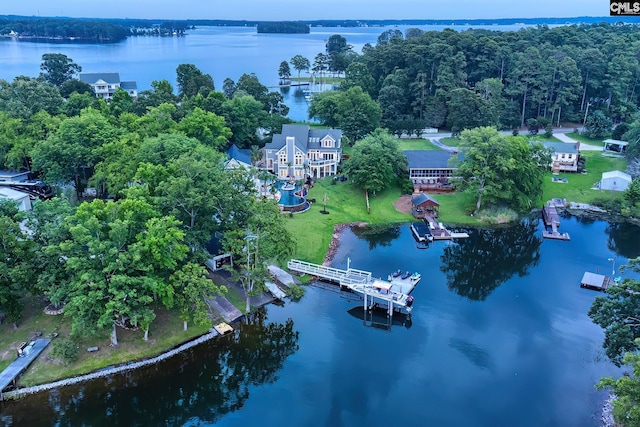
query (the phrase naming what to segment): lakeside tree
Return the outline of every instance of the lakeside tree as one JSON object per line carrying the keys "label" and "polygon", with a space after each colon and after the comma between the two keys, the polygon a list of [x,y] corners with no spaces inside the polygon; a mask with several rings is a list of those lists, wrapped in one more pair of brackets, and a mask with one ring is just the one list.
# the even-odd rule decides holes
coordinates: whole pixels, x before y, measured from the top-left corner
{"label": "lakeside tree", "polygon": [[6,112],[12,117],[16,118],[27,119],[38,112],[43,110],[52,115],[57,114],[63,104],[63,100],[57,87],[40,79],[32,78],[24,76],[18,76],[11,83],[0,79],[0,110]]}
{"label": "lakeside tree", "polygon": [[278,75],[281,81],[282,80],[286,80],[290,78],[291,74],[291,72],[289,64],[287,61],[282,61],[280,64],[278,71]]}
{"label": "lakeside tree", "polygon": [[406,175],[407,169],[407,159],[399,148],[396,139],[385,130],[377,128],[372,134],[358,141],[353,147],[350,157],[344,164],[344,169],[351,182],[364,190],[368,195],[369,191],[374,194],[381,191],[397,182],[398,177]]}
{"label": "lakeside tree", "polygon": [[73,60],[64,54],[58,53],[47,53],[42,55],[42,61],[40,67],[42,71],[40,75],[44,80],[58,87],[70,80],[77,74],[82,71],[82,67],[74,62]]}
{"label": "lakeside tree", "polygon": [[296,56],[292,57],[290,61],[294,69],[297,71],[298,75],[298,80],[300,79],[300,75],[301,71],[305,70],[309,70],[311,65],[309,60],[301,55],[294,55]]}
{"label": "lakeside tree", "polygon": [[215,90],[213,78],[208,74],[203,73],[199,68],[192,64],[180,64],[176,70],[179,96],[183,96],[192,97],[199,93],[204,93],[205,96],[211,91]]}
{"label": "lakeside tree", "polygon": [[530,209],[541,194],[543,176],[549,161],[549,155],[541,144],[537,143],[530,144],[527,138],[501,135],[495,128],[487,126],[461,132],[461,147],[464,154],[464,159],[460,164],[457,170],[458,177],[453,181],[459,190],[471,192],[476,197],[476,201],[474,213],[478,213],[484,204],[493,205],[507,205],[517,210]]}
{"label": "lakeside tree", "polygon": [[[629,352],[636,352],[639,348],[636,341],[640,336],[640,281],[628,278],[619,283],[609,287],[606,291],[607,296],[597,296],[589,311],[589,315],[593,321],[604,329],[605,335],[603,346],[608,357],[618,366],[622,365],[624,353]],[[633,271],[640,272],[640,257],[630,261],[629,266]]]}

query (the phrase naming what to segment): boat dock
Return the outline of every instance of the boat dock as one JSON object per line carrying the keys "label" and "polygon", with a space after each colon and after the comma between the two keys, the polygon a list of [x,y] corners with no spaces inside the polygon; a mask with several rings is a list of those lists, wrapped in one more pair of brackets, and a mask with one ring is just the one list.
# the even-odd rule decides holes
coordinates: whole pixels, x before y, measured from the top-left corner
{"label": "boat dock", "polygon": [[417,242],[422,243],[428,242],[433,240],[433,237],[430,232],[429,228],[426,223],[422,222],[413,222],[410,226],[413,235]]}
{"label": "boat dock", "polygon": [[447,229],[441,222],[437,222],[429,218],[425,218],[424,221],[428,225],[430,234],[433,236],[433,240],[450,240],[458,238],[467,238],[470,236],[466,233],[462,232],[453,232]]}
{"label": "boat dock", "polygon": [[0,373],[0,400],[2,400],[2,392],[11,384],[15,384],[15,381],[39,355],[48,345],[51,340],[41,338],[30,342],[21,349],[19,351],[19,356],[6,368]]}
{"label": "boat dock", "polygon": [[343,270],[293,259],[288,262],[287,266],[289,270],[310,275],[339,284],[355,293],[362,295],[363,299],[363,306],[365,310],[377,304],[376,300],[387,305],[387,315],[391,317],[394,311],[404,309],[410,313],[413,302],[413,297],[409,295],[417,283],[410,285],[403,282],[391,281],[391,282],[373,278],[371,272],[349,268]]}
{"label": "boat dock", "polygon": [[542,207],[542,216],[546,227],[550,227],[552,231],[546,230],[543,231],[543,237],[549,239],[562,240],[567,241],[571,239],[568,233],[561,233],[557,230],[560,224],[559,216],[557,210],[557,205],[555,201],[551,201],[547,203],[547,205]]}
{"label": "boat dock", "polygon": [[593,290],[600,291],[605,291],[611,285],[612,281],[610,277],[603,275],[589,272],[585,272],[582,279],[581,278],[580,287]]}

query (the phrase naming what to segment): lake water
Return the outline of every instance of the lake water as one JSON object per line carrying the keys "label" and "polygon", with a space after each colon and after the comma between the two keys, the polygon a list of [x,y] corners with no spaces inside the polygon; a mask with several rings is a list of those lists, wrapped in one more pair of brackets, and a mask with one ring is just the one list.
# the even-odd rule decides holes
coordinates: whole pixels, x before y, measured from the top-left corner
{"label": "lake water", "polygon": [[[614,256],[617,267],[640,255],[640,227],[573,218],[562,218],[561,230],[571,235],[571,242],[541,240],[542,226],[537,221],[494,230],[469,229],[470,238],[453,243],[437,242],[424,251],[416,248],[407,224],[369,235],[345,231],[333,264],[344,269],[349,257],[352,267],[371,271],[382,278],[397,269],[422,272],[422,280],[413,293],[415,300],[412,319],[391,326],[390,330],[366,326],[355,315],[361,312],[359,304],[327,290],[310,287],[301,302],[272,307],[237,330],[235,335],[216,339],[161,364],[124,375],[38,395],[0,405],[3,425],[63,425],[156,426],[160,425],[275,426],[532,426],[597,426],[605,393],[595,391],[593,385],[603,376],[621,374],[602,353],[603,331],[591,322],[586,313],[597,293],[578,287],[584,270],[610,274]],[[304,215],[319,215],[316,210]]]}
{"label": "lake water", "polygon": [[[40,72],[41,56],[46,53],[62,53],[70,57],[83,68],[83,72],[119,72],[122,80],[136,80],[139,90],[149,89],[152,81],[165,79],[171,82],[177,90],[175,69],[182,63],[191,63],[213,77],[216,89],[221,90],[224,79],[228,77],[236,81],[244,73],[255,73],[263,84],[272,87],[278,85],[278,65],[298,54],[307,58],[312,63],[317,54],[325,51],[325,44],[331,35],[340,34],[353,46],[356,52],[360,52],[365,43],[375,44],[378,37],[387,27],[351,28],[327,27],[313,27],[310,34],[257,34],[255,27],[203,27],[190,31],[186,37],[130,37],[122,42],[111,44],[57,44],[22,42],[6,38],[0,39],[0,79],[11,80],[18,75],[37,76]],[[289,116],[294,120],[307,120],[307,103],[302,90],[283,90],[285,101],[291,110]],[[522,29],[524,25],[494,25],[472,27],[504,31]],[[440,31],[447,26],[411,26],[427,30]],[[453,26],[461,31],[472,26]],[[404,32],[409,26],[394,27]],[[297,72],[292,68],[292,76],[297,76]]]}

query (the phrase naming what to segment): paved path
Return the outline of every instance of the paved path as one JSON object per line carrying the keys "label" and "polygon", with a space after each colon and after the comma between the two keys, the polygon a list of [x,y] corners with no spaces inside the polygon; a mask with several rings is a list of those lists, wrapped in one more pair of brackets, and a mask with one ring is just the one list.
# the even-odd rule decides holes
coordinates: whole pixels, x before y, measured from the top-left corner
{"label": "paved path", "polygon": [[[578,141],[574,139],[567,136],[566,133],[560,132],[554,132],[553,135],[556,138],[565,143],[577,143]],[[580,151],[602,151],[602,147],[600,146],[593,145],[580,142]]]}
{"label": "paved path", "polygon": [[46,347],[50,343],[51,339],[36,339],[32,346],[28,347],[28,352],[23,353],[24,355],[16,358],[5,370],[0,373],[0,393],[4,389],[28,367]]}

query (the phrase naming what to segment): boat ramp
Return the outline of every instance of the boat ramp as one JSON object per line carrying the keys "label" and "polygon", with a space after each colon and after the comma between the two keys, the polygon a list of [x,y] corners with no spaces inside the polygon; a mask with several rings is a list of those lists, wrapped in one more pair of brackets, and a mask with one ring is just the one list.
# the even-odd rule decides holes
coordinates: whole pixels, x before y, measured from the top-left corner
{"label": "boat ramp", "polygon": [[336,283],[363,297],[363,306],[365,310],[380,304],[387,304],[387,315],[391,317],[396,310],[405,310],[410,313],[413,302],[413,298],[410,294],[419,281],[388,281],[373,278],[371,272],[349,268],[345,270],[293,259],[287,265],[289,270],[310,275]]}

